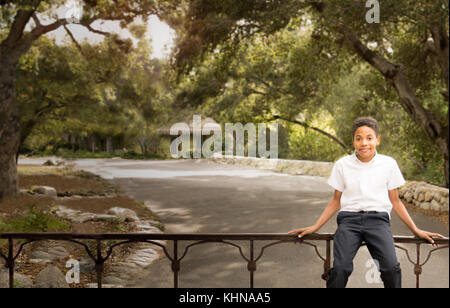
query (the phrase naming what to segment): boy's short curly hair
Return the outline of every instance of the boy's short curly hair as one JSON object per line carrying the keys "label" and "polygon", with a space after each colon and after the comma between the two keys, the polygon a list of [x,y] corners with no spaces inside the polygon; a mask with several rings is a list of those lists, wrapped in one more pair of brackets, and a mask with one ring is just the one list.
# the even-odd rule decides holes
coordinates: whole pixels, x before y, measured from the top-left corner
{"label": "boy's short curly hair", "polygon": [[377,120],[371,117],[360,117],[355,120],[352,127],[352,134],[353,138],[354,138],[356,130],[360,127],[365,126],[372,128],[375,132],[376,133],[376,137],[378,137],[379,133],[379,126]]}

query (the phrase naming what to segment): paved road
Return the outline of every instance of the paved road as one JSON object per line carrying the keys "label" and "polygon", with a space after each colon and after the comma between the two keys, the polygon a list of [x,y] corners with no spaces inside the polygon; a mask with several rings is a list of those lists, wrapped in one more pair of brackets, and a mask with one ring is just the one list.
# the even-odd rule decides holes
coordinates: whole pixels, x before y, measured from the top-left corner
{"label": "paved road", "polygon": [[[205,161],[128,161],[111,159],[107,160],[76,160],[77,167],[94,172],[120,185],[125,192],[136,199],[144,201],[149,208],[160,216],[168,233],[284,233],[294,228],[313,224],[334,194],[324,178],[286,175],[239,166],[223,165]],[[205,244],[191,249],[181,264],[179,287],[249,287],[249,274],[246,264],[235,248],[218,244]],[[323,270],[323,263],[316,255],[313,248],[291,243],[274,246],[266,250],[258,265],[255,275],[255,287],[325,287],[320,277]],[[423,268],[421,287],[449,287],[449,254],[447,248],[434,253],[428,263]],[[138,279],[137,287],[171,287],[173,282],[169,261],[164,258],[151,265]],[[348,287],[382,287],[381,283],[367,283],[371,267],[365,267],[370,257],[366,247],[361,247],[355,259],[355,269],[349,281]],[[420,214],[411,212],[411,216],[418,226],[426,230],[438,232],[448,236],[448,232],[443,224]],[[397,250],[399,260],[402,265],[404,287],[415,287],[414,269],[403,251]],[[392,230],[395,235],[412,235],[406,227],[393,213]],[[320,233],[333,233],[336,228],[335,217],[321,229]],[[410,250],[411,259],[415,259],[415,245],[406,245]],[[421,253],[423,261],[429,248],[424,246]],[[318,243],[321,254],[325,252],[323,243]],[[248,256],[248,244],[244,243],[244,253]]]}

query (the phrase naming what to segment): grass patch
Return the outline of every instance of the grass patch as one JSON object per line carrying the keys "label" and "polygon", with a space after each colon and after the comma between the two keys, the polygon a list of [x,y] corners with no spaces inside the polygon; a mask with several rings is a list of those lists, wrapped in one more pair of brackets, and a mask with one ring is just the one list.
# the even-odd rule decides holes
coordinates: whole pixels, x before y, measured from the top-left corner
{"label": "grass patch", "polygon": [[28,157],[39,157],[56,156],[61,157],[68,160],[75,159],[101,159],[120,158],[125,159],[148,160],[159,160],[172,159],[171,155],[161,154],[140,154],[133,151],[123,152],[125,151],[119,151],[111,153],[109,152],[92,152],[84,150],[73,151],[68,149],[58,149],[56,152],[52,151],[46,151],[35,153]]}
{"label": "grass patch", "polygon": [[0,232],[22,233],[37,232],[49,232],[68,231],[70,228],[70,224],[61,219],[54,216],[48,213],[34,207],[30,207],[28,214],[22,217],[18,217],[12,218],[7,221],[0,220]]}
{"label": "grass patch", "polygon": [[19,174],[27,176],[32,175],[40,175],[44,174],[49,175],[66,175],[71,173],[71,169],[67,168],[60,168],[51,166],[31,165],[18,165],[17,168],[18,168],[18,172]]}
{"label": "grass patch", "polygon": [[140,154],[133,152],[129,152],[122,154],[120,157],[124,159],[137,160],[162,160],[173,159],[173,158],[160,155],[156,154]]}

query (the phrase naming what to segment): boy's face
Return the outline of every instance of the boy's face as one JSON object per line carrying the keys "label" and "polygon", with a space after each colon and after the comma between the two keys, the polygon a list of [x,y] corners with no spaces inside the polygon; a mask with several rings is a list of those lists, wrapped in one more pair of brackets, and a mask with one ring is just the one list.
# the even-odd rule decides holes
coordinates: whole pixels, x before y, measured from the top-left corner
{"label": "boy's face", "polygon": [[361,126],[355,132],[353,140],[353,144],[357,152],[358,157],[361,161],[366,162],[370,161],[374,157],[376,149],[380,142],[380,137],[376,137],[376,132],[372,128],[365,126]]}

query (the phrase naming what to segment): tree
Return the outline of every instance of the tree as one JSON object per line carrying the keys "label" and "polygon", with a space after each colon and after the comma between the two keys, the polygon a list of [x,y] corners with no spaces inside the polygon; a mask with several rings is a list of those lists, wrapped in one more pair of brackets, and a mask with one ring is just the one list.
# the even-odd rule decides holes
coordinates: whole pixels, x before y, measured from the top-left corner
{"label": "tree", "polygon": [[[16,97],[16,85],[15,74],[20,58],[26,54],[34,43],[43,35],[72,23],[76,23],[95,33],[107,36],[112,34],[93,28],[93,22],[100,20],[120,21],[123,27],[128,26],[137,16],[142,17],[145,22],[150,15],[165,15],[169,11],[174,9],[176,1],[147,1],[143,0],[125,1],[98,1],[86,0],[82,1],[83,13],[79,21],[66,19],[55,16],[55,9],[65,4],[63,0],[52,1],[32,0],[0,1],[1,14],[0,19],[1,33],[0,50],[0,177],[0,200],[15,195],[17,191],[17,169],[15,159],[20,143],[20,117]],[[53,21],[44,25],[41,21],[42,15]],[[27,25],[32,25],[31,31],[26,30]]]}
{"label": "tree", "polygon": [[[80,70],[81,63],[85,62],[77,49],[69,46],[58,46],[48,38],[42,36],[25,56],[21,58],[17,67],[16,82],[16,88],[18,93],[17,100],[20,117],[20,140],[19,149],[37,126],[41,125],[49,119],[62,119],[69,115],[89,106],[93,106],[99,102],[94,96],[95,86],[101,80],[95,80],[95,75],[87,69],[94,67],[86,65]],[[94,57],[89,57],[90,62],[93,62]]]}
{"label": "tree", "polygon": [[384,78],[389,91],[395,91],[397,98],[397,103],[436,146],[444,159],[444,172],[447,188],[449,184],[449,167],[448,106],[443,116],[432,111],[440,109],[426,106],[419,94],[429,89],[438,80],[441,85],[439,89],[440,97],[432,105],[448,105],[449,82],[448,77],[449,38],[448,33],[448,0],[437,1],[387,0],[381,3],[381,21],[378,25],[366,23],[367,8],[359,1],[297,1],[293,0],[273,1],[265,1],[251,0],[247,1],[229,0],[216,1],[194,0],[187,3],[188,8],[180,23],[183,33],[178,43],[178,51],[174,58],[182,73],[186,73],[209,53],[219,50],[233,55],[237,45],[245,39],[257,33],[270,34],[287,27],[291,19],[300,19],[305,25],[311,25],[313,29],[311,36],[331,54],[348,57],[347,53],[340,53],[341,47],[345,47],[361,62],[367,64]]}
{"label": "tree", "polygon": [[[195,67],[195,73],[185,77],[179,88],[179,92],[176,98],[177,105],[185,107],[190,106],[195,107],[201,105],[204,113],[222,122],[264,122],[277,121],[286,126],[294,124],[319,133],[338,145],[344,153],[349,151],[348,146],[330,133],[311,124],[314,117],[322,106],[322,98],[318,95],[321,89],[327,90],[340,75],[348,73],[340,61],[335,60],[330,63],[331,54],[327,54],[310,36],[310,28],[302,32],[298,31],[298,21],[292,21],[288,27],[270,36],[256,34],[251,38],[242,40],[233,57],[228,58],[226,54],[214,53],[206,58],[203,64]],[[317,67],[326,67],[325,69],[318,70]],[[301,113],[303,120],[298,119]]]}
{"label": "tree", "polygon": [[18,69],[18,101],[21,118],[21,136],[22,144],[29,135],[31,139],[25,144],[24,151],[39,151],[48,146],[57,154],[59,148],[79,149],[94,152],[105,150],[111,152],[114,146],[132,148],[139,143],[145,154],[150,151],[156,152],[158,138],[150,136],[156,130],[155,126],[163,124],[165,112],[160,97],[166,86],[161,84],[163,69],[159,59],[150,59],[151,53],[150,42],[141,38],[136,47],[118,48],[113,37],[107,37],[105,41],[91,45],[87,43],[58,46],[48,39],[41,38],[21,60]]}

